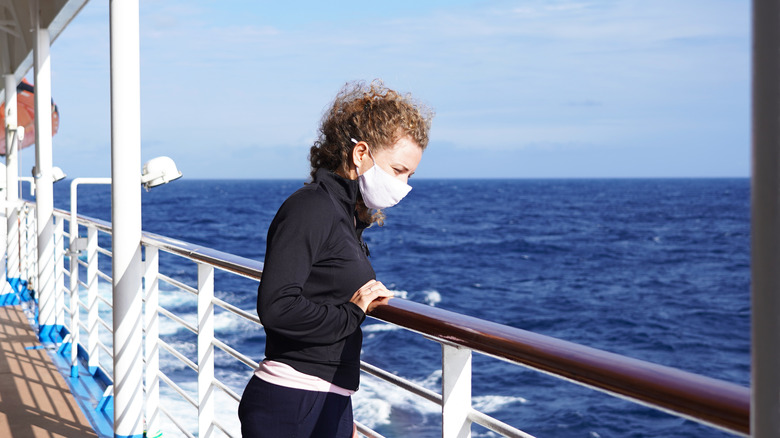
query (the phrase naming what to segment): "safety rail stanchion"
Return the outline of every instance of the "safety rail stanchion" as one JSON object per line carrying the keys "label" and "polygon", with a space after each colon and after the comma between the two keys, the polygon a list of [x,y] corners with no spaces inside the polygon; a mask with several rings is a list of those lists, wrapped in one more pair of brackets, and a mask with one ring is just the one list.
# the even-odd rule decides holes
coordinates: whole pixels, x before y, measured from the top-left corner
{"label": "safety rail stanchion", "polygon": [[99,366],[99,302],[98,295],[99,291],[98,286],[98,230],[94,227],[87,227],[87,238],[86,245],[87,267],[86,277],[87,293],[87,325],[88,329],[87,336],[88,366],[89,372],[94,375]]}
{"label": "safety rail stanchion", "polygon": [[31,268],[30,266],[32,262],[30,256],[32,243],[31,234],[35,234],[34,230],[30,230],[31,226],[30,219],[30,212],[26,207],[23,211],[22,222],[20,225],[23,235],[19,240],[23,242],[22,253],[19,258],[23,261],[23,272],[22,279],[27,282],[28,290],[33,291],[35,290],[35,279],[31,272]]}
{"label": "safety rail stanchion", "polygon": [[197,344],[198,360],[198,436],[202,438],[210,437],[215,430],[213,425],[214,407],[214,345],[213,341],[214,335],[214,307],[213,303],[214,291],[214,268],[209,265],[198,263],[198,297],[197,301],[198,315],[198,337]]}
{"label": "safety rail stanchion", "polygon": [[[38,259],[37,255],[38,249],[38,241],[37,236],[39,227],[36,218],[36,212],[31,209],[26,212],[27,226],[27,235],[26,237],[29,250],[27,254],[28,268],[28,275],[27,273],[28,284],[32,284],[31,290],[35,291],[40,303],[40,288],[41,288],[38,270]],[[39,316],[40,314],[40,304],[39,305]]]}
{"label": "safety rail stanchion", "polygon": [[54,289],[55,307],[55,324],[59,327],[64,327],[65,323],[64,286],[64,256],[65,254],[63,245],[64,233],[64,220],[60,217],[53,217],[55,226],[54,229],[54,277],[55,285]]}
{"label": "safety rail stanchion", "polygon": [[78,235],[78,224],[71,218],[69,225],[69,250],[68,250],[70,265],[69,285],[70,297],[70,309],[71,331],[70,335],[71,349],[70,353],[71,369],[71,377],[78,377],[78,348],[80,337],[80,329],[79,325],[80,317],[79,292],[79,266],[78,261],[80,253],[77,248],[76,242]]}
{"label": "safety rail stanchion", "polygon": [[471,438],[471,422],[468,417],[471,409],[471,359],[472,353],[470,349],[460,347],[452,345],[442,344],[442,437]]}
{"label": "safety rail stanchion", "polygon": [[24,291],[22,285],[27,281],[27,286],[31,291],[34,287],[29,276],[29,261],[28,252],[29,254],[28,223],[27,216],[28,208],[25,206],[19,209],[18,217],[19,223],[17,228],[18,232],[19,251],[18,255],[19,265],[19,276],[20,282],[19,287],[20,291]]}
{"label": "safety rail stanchion", "polygon": [[5,126],[0,127],[5,133],[6,152],[5,157],[5,181],[3,193],[1,194],[5,201],[6,237],[5,241],[6,263],[5,269],[6,281],[2,288],[4,304],[14,304],[17,300],[9,290],[12,285],[14,292],[19,293],[19,275],[20,277],[18,210],[17,202],[19,197],[18,181],[19,165],[18,156],[20,136],[23,136],[23,130],[17,129],[18,118],[17,81],[15,75],[10,72],[4,72],[3,76],[4,88]]}
{"label": "safety rail stanchion", "polygon": [[110,29],[111,137],[111,170],[112,271],[113,336],[114,436],[141,438],[143,434],[143,370],[138,363],[143,358],[142,317],[143,298],[142,283],[143,272],[140,241],[142,233],[140,180],[138,172],[141,167],[140,102],[140,53],[139,0],[110,0],[109,5]]}
{"label": "safety rail stanchion", "polygon": [[25,208],[22,207],[17,209],[17,215],[18,223],[16,227],[18,247],[16,256],[18,261],[18,268],[19,290],[23,292],[22,281],[27,279],[27,274],[26,270],[27,266],[26,255],[27,251],[26,230],[26,225]]}
{"label": "safety rail stanchion", "polygon": [[159,285],[158,281],[159,263],[159,252],[157,248],[145,245],[144,278],[145,300],[144,307],[145,345],[144,352],[146,365],[145,374],[145,409],[146,437],[153,438],[161,436],[160,421],[159,386],[160,382],[159,375],[159,314],[158,310],[159,300]]}
{"label": "safety rail stanchion", "polygon": [[[0,305],[12,304],[16,302],[16,296],[13,292],[9,279],[7,267],[7,260],[6,256],[0,255],[0,276],[4,276],[6,278],[0,278]],[[7,209],[4,207],[0,207],[0,248],[7,253],[7,242],[8,238],[7,227]],[[8,191],[6,190],[0,190],[0,202],[4,201],[4,195],[3,191]],[[5,182],[0,178],[0,187],[4,187]],[[0,161],[0,168],[3,168],[4,164]]]}
{"label": "safety rail stanchion", "polygon": [[[21,262],[20,257],[20,239],[19,208],[9,200],[6,214],[7,216],[7,234],[6,263],[7,277],[14,287],[16,293],[20,292],[20,281],[21,271],[20,266]],[[9,195],[13,192],[18,191],[17,189],[9,190]]]}
{"label": "safety rail stanchion", "polygon": [[[56,307],[54,258],[53,187],[52,118],[48,116],[51,103],[52,75],[50,48],[52,37],[49,31],[49,21],[43,17],[43,13],[35,13],[32,20],[34,79],[35,88],[34,97],[36,112],[34,120],[35,164],[33,175],[36,188],[35,192],[36,208],[35,217],[37,228],[35,235],[36,247],[33,257],[36,262],[35,270],[36,278],[35,286],[39,304],[39,337],[44,341],[61,343],[60,330],[56,320],[57,311]],[[32,4],[38,5],[39,1]]]}
{"label": "safety rail stanchion", "polygon": [[37,238],[33,237],[37,235],[37,229],[35,220],[35,216],[31,208],[25,206],[23,216],[23,222],[20,226],[23,230],[23,235],[20,239],[24,242],[23,253],[20,257],[24,262],[23,274],[22,279],[26,282],[28,291],[37,291],[37,275],[36,258],[32,255],[37,253]]}
{"label": "safety rail stanchion", "polygon": [[26,235],[27,251],[26,255],[27,265],[26,269],[27,273],[26,277],[30,290],[35,291],[39,302],[39,317],[40,315],[40,283],[38,273],[38,263],[37,252],[38,243],[37,236],[38,224],[36,218],[36,212],[32,209],[27,209],[25,214],[26,222]]}

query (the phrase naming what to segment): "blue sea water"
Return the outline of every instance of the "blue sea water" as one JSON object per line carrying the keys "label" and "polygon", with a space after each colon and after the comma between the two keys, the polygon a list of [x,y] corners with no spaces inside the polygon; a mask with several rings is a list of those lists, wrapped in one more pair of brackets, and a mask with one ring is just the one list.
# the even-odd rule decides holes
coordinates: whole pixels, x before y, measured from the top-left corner
{"label": "blue sea water", "polygon": [[[601,349],[749,386],[750,362],[749,179],[621,179],[517,180],[417,180],[407,199],[388,211],[385,226],[368,229],[364,235],[378,279],[407,299]],[[475,355],[473,366],[474,406],[512,425],[540,437],[720,437],[728,434],[491,358]],[[262,261],[268,224],[284,199],[302,185],[302,181],[230,180],[181,180],[143,194],[144,230]],[[441,437],[437,407],[366,377],[354,399],[356,418],[388,437]],[[365,324],[363,359],[438,391],[441,350],[436,343],[369,319]],[[255,327],[217,323],[217,336],[258,360],[262,359],[264,334]],[[256,283],[232,276],[216,276],[217,295],[243,309],[255,309]],[[110,220],[109,191],[105,186],[79,187],[79,213]],[[242,365],[218,355],[218,374],[240,393],[251,372]],[[161,271],[192,284],[194,269],[174,257],[161,258]],[[174,330],[166,335],[190,353],[195,349],[186,330]],[[67,184],[57,184],[54,206],[68,208]],[[183,312],[192,312],[192,301],[171,299],[165,305]],[[473,426],[475,436],[496,436],[478,426]],[[171,373],[185,372],[172,365]]]}

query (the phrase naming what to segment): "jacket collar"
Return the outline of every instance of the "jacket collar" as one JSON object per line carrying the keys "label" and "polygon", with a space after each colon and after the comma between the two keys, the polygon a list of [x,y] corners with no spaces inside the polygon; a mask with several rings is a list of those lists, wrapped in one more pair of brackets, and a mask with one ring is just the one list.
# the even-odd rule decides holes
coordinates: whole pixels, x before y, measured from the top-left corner
{"label": "jacket collar", "polygon": [[355,229],[358,239],[367,255],[370,254],[367,246],[362,239],[362,231],[371,224],[363,221],[359,218],[355,209],[357,198],[360,192],[358,180],[351,180],[340,176],[323,168],[319,168],[314,175],[313,183],[318,183],[325,187],[326,191],[344,208],[347,215],[353,217],[355,222]]}
{"label": "jacket collar", "polygon": [[354,211],[355,206],[359,192],[359,185],[357,180],[351,180],[340,176],[323,168],[321,168],[316,171],[314,178],[314,183],[319,183],[325,186],[328,192],[347,208],[349,212]]}
{"label": "jacket collar", "polygon": [[362,221],[358,218],[355,209],[356,203],[360,192],[358,180],[351,180],[340,176],[323,168],[319,168],[315,174],[313,182],[323,185],[326,189],[345,209],[347,213],[355,218],[357,230],[361,230],[371,225]]}

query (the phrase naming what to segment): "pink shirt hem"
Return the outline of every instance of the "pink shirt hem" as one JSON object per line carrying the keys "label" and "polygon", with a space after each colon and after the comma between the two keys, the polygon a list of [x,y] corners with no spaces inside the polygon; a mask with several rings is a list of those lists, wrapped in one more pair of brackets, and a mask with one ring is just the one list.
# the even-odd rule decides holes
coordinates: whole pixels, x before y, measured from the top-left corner
{"label": "pink shirt hem", "polygon": [[312,391],[333,393],[344,396],[350,396],[356,392],[335,385],[320,378],[299,372],[292,367],[283,363],[270,360],[263,360],[254,374],[259,378],[269,383],[290,388]]}

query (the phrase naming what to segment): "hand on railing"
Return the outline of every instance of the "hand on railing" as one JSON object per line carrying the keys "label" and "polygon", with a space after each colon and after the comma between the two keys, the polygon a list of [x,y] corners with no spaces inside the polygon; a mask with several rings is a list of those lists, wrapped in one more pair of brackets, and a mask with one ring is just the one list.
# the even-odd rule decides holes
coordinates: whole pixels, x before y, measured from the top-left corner
{"label": "hand on railing", "polygon": [[388,299],[394,295],[393,292],[388,290],[381,282],[372,279],[362,286],[353,296],[350,301],[358,305],[366,314],[380,303],[386,303]]}

